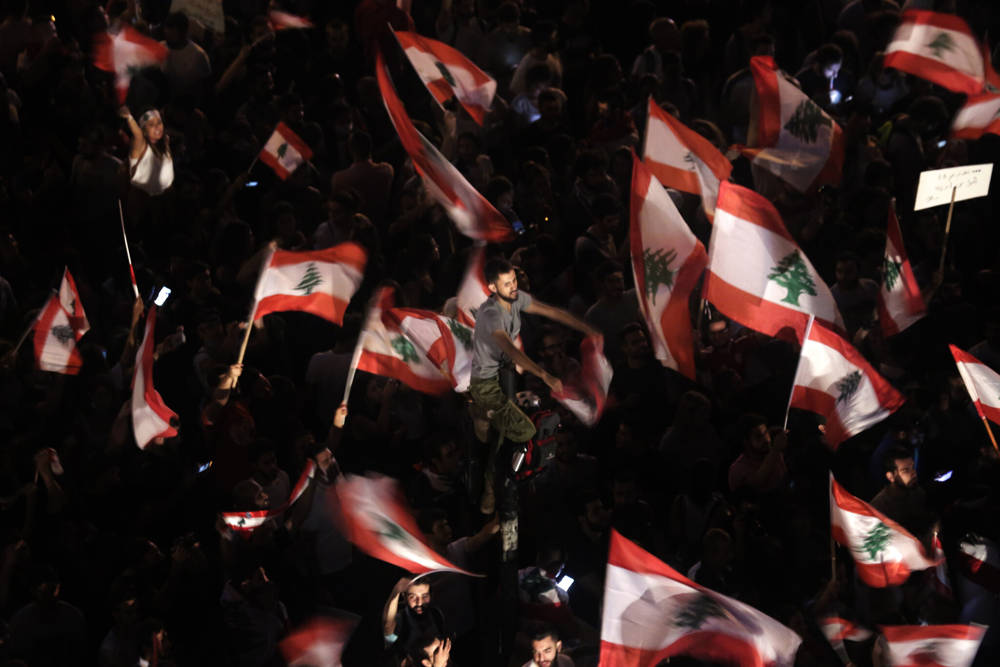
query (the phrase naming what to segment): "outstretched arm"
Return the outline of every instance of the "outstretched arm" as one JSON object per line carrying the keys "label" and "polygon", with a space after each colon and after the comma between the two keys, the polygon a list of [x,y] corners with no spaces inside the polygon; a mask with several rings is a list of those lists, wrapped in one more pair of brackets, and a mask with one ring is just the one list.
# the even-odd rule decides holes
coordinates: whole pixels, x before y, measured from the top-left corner
{"label": "outstretched arm", "polygon": [[566,310],[549,305],[535,299],[533,299],[530,304],[524,311],[529,314],[538,315],[557,322],[580,332],[588,336],[594,336],[601,335],[601,332],[573,315]]}
{"label": "outstretched arm", "polygon": [[495,341],[504,353],[518,366],[538,377],[550,388],[553,393],[561,393],[563,389],[561,381],[544,370],[515,345],[506,332],[502,330],[495,330],[492,335]]}

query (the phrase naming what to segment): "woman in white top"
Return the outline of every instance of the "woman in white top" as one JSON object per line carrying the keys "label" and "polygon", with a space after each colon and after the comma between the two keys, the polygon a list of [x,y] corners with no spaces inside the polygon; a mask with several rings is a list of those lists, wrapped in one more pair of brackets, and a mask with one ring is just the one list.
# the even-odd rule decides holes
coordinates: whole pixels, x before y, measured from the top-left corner
{"label": "woman in white top", "polygon": [[159,112],[154,109],[147,110],[137,123],[126,106],[121,108],[120,114],[127,122],[132,134],[132,138],[129,159],[131,185],[151,196],[160,195],[170,188],[174,179],[174,173],[169,141]]}

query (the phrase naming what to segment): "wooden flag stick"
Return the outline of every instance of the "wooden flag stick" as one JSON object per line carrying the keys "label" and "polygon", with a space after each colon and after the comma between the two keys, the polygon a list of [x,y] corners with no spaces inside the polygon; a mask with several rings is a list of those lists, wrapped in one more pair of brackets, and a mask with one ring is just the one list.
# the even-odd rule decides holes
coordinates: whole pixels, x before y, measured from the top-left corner
{"label": "wooden flag stick", "polygon": [[989,436],[991,442],[993,446],[996,451],[1000,452],[997,442],[989,424],[988,420],[985,416],[981,416],[984,426]]}
{"label": "wooden flag stick", "polygon": [[20,348],[23,344],[32,330],[33,330],[37,322],[37,317],[32,320],[32,321],[28,326],[20,337],[12,351],[9,354],[15,358]]}
{"label": "wooden flag stick", "polygon": [[273,255],[277,247],[276,242],[272,241],[268,245],[264,259],[260,267],[257,281],[254,292],[254,300],[246,326],[243,339],[238,354],[236,364],[242,364],[250,335],[250,333],[256,319],[256,314],[259,302],[258,297],[260,290],[260,284],[270,264]]}
{"label": "wooden flag stick", "polygon": [[947,215],[945,231],[940,258],[938,270],[939,280],[939,284],[944,282],[944,276],[943,272],[946,259],[947,249],[956,195],[957,187],[953,187],[950,204]]}
{"label": "wooden flag stick", "polygon": [[793,381],[784,417],[783,429],[787,429],[788,422],[792,399],[794,395],[795,381],[800,367],[805,346],[808,340],[815,317],[811,314],[808,321],[802,341],[799,358],[796,367],[795,375],[793,377]]}
{"label": "wooden flag stick", "polygon": [[375,306],[380,300],[381,290],[377,290],[368,305],[361,329],[358,336],[354,349],[348,372],[347,379],[341,405],[347,405],[349,397],[353,384],[357,368],[363,349],[363,345],[365,334],[373,315],[376,311]]}
{"label": "wooden flag stick", "polygon": [[246,323],[244,334],[238,354],[236,364],[242,364],[250,335],[252,329],[254,324],[257,307],[257,303],[255,302],[250,315]]}
{"label": "wooden flag stick", "polygon": [[130,275],[134,296],[135,298],[139,298],[139,293],[128,242],[122,205],[120,199],[117,200],[120,218],[121,227],[126,255],[129,267]]}

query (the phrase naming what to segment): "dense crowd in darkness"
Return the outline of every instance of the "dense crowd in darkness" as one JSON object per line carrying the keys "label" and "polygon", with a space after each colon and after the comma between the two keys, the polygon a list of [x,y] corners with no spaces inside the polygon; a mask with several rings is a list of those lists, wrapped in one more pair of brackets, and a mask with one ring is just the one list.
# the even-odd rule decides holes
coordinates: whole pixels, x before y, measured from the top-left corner
{"label": "dense crowd in darkness", "polygon": [[[1000,626],[998,593],[969,584],[957,563],[957,545],[971,533],[999,541],[998,459],[947,352],[953,342],[1000,372],[1000,227],[993,216],[995,194],[955,205],[944,275],[936,274],[944,237],[944,207],[912,212],[918,175],[926,169],[996,161],[998,138],[946,142],[950,120],[965,98],[881,66],[882,52],[900,17],[893,0],[620,0],[414,0],[409,14],[388,0],[286,0],[283,10],[312,19],[314,29],[270,31],[266,0],[224,0],[225,34],[212,34],[159,0],[2,0],[0,20],[0,666],[281,665],[280,640],[310,618],[344,609],[362,618],[344,655],[345,665],[445,665],[414,652],[415,636],[430,628],[449,641],[451,666],[497,665],[498,627],[512,622],[498,601],[500,546],[493,517],[479,512],[484,448],[475,437],[465,395],[427,396],[383,378],[359,372],[345,416],[337,411],[365,306],[377,285],[394,284],[399,305],[440,311],[455,294],[472,247],[428,196],[394,133],[373,75],[374,52],[384,49],[397,88],[417,126],[523,234],[488,251],[515,264],[522,290],[574,313],[602,332],[615,371],[608,410],[591,430],[564,413],[553,462],[521,486],[518,630],[505,658],[512,665],[532,659],[532,648],[562,640],[558,665],[596,665],[604,571],[611,527],[698,582],[763,610],[804,637],[796,665],[839,665],[815,618],[833,609],[867,625],[974,622]],[[654,360],[632,287],[627,231],[632,149],[641,152],[648,95],[719,148],[746,141],[752,85],[749,57],[769,53],[843,128],[848,151],[841,183],[804,196],[787,187],[768,193],[789,230],[831,287],[856,347],[908,400],[891,418],[830,451],[812,414],[793,411],[786,436],[779,434],[799,347],[738,326],[709,307],[698,313],[697,381],[689,381]],[[376,471],[398,479],[430,545],[484,579],[445,575],[408,589],[402,571],[353,549],[333,523],[325,492],[340,474]],[[252,334],[243,367],[233,367],[263,250],[271,240],[285,250],[319,249],[353,239],[370,253],[364,280],[341,327],[304,313],[271,313]],[[927,543],[938,530],[951,567],[952,596],[935,588],[933,571],[916,572],[902,588],[869,589],[856,581],[849,552],[840,549],[831,583],[828,470],[853,494],[870,501]],[[481,128],[458,107],[441,112],[388,34],[387,24],[451,43],[498,80],[498,97]],[[31,339],[12,352],[66,268],[74,275],[91,328],[80,343],[84,367],[75,377],[36,370]],[[141,309],[163,285],[173,290],[157,317],[156,388],[179,417],[179,435],[140,451],[134,444],[128,402]],[[928,304],[928,316],[898,336],[884,338],[875,317],[887,215],[894,199],[911,262]],[[93,35],[126,23],[167,43],[166,66],[135,73],[123,109],[111,74],[93,67]],[[579,372],[577,333],[527,319],[523,334],[526,353],[558,378]],[[281,506],[309,458],[321,466],[305,495],[281,518],[246,536],[225,529],[219,512]],[[285,181],[254,159],[280,120],[310,145],[315,157]],[[1000,35],[1000,14],[990,0],[906,3],[964,15],[980,38]],[[671,194],[693,230],[707,244],[711,228],[695,195]],[[142,305],[134,302],[118,219],[122,201]],[[1000,642],[991,628],[976,665],[1000,663]],[[526,375],[520,381],[554,411],[546,385]],[[739,157],[732,179],[753,188],[749,164]],[[870,643],[853,646],[855,665],[872,664]],[[576,579],[567,595],[552,584],[559,569]],[[172,162],[171,180],[155,165]]]}

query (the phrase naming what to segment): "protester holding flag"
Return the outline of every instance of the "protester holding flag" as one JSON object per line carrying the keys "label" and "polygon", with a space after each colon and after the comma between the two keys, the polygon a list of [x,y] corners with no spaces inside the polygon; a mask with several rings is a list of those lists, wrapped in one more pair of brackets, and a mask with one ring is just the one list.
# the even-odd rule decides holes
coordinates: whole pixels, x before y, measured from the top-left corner
{"label": "protester holding flag", "polygon": [[127,107],[121,107],[120,116],[125,119],[131,133],[131,145],[129,155],[129,173],[132,186],[151,196],[161,195],[172,186],[174,178],[174,169],[170,146],[170,138],[166,131],[160,112],[155,109],[149,109],[142,114],[137,123]]}

